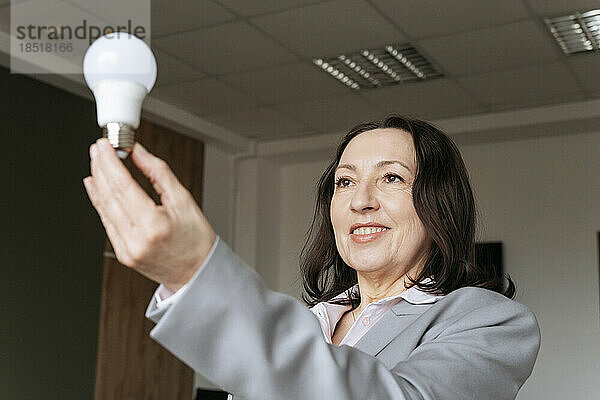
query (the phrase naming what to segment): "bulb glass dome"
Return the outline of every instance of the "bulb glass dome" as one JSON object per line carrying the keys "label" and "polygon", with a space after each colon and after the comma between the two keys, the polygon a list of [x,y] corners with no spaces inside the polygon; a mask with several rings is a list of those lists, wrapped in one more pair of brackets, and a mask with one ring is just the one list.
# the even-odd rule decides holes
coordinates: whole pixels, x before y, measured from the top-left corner
{"label": "bulb glass dome", "polygon": [[144,41],[131,34],[123,32],[115,32],[103,36],[94,41],[85,54],[83,62],[83,72],[87,84],[93,91],[100,80],[123,80],[137,83],[145,87],[148,93],[153,88],[156,79],[157,71],[156,62],[153,53]]}

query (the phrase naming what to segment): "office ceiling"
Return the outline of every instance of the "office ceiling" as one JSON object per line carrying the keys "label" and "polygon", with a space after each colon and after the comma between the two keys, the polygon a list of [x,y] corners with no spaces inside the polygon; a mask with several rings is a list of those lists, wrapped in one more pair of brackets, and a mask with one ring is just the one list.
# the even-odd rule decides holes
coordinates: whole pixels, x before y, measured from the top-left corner
{"label": "office ceiling", "polygon": [[[410,1],[388,0],[187,0],[152,0],[152,46],[158,60],[159,77],[152,95],[248,138],[273,139],[344,131],[358,122],[381,117],[391,111],[433,119],[437,119],[583,100],[600,97],[600,52],[567,56],[563,54],[544,25],[543,18],[598,8],[598,0],[428,0]],[[312,59],[391,44],[410,43],[444,74],[443,78],[376,89],[352,90],[329,76],[312,63]]]}

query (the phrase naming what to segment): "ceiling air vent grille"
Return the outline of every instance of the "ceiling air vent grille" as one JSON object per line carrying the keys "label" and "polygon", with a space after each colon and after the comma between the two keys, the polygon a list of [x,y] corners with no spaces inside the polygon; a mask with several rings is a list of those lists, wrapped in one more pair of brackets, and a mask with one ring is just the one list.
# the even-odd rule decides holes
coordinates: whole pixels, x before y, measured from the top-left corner
{"label": "ceiling air vent grille", "polygon": [[546,25],[562,50],[566,54],[571,54],[596,50],[600,49],[600,9],[597,9],[581,13],[577,12],[572,14],[549,19],[545,19]]}
{"label": "ceiling air vent grille", "polygon": [[380,48],[362,50],[358,52],[331,57],[314,59],[313,63],[343,84],[354,90],[390,86],[408,82],[425,80],[443,76],[440,72],[412,46],[406,45],[387,45]]}

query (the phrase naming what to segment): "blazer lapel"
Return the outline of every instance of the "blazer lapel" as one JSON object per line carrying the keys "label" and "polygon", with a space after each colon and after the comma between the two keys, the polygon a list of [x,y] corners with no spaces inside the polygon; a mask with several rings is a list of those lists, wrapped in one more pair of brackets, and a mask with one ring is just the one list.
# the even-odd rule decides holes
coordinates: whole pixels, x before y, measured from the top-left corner
{"label": "blazer lapel", "polygon": [[435,303],[423,304],[412,304],[404,299],[395,305],[372,327],[361,337],[354,347],[370,355],[375,356],[396,337],[418,318],[421,314],[427,310]]}

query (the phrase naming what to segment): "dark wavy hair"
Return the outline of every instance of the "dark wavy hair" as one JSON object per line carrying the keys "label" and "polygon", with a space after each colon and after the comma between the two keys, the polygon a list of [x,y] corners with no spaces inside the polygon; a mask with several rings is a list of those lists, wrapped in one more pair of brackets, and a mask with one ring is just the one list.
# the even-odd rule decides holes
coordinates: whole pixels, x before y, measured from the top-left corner
{"label": "dark wavy hair", "polygon": [[[445,133],[426,121],[392,114],[382,120],[357,125],[346,134],[338,145],[335,156],[320,178],[317,184],[317,199],[312,222],[300,255],[300,269],[304,291],[302,298],[309,307],[323,301],[329,301],[358,282],[356,272],[343,261],[337,249],[332,225],[330,219],[330,205],[334,190],[335,172],[344,150],[352,139],[363,132],[383,128],[393,128],[411,133],[416,154],[417,170],[412,189],[414,207],[429,236],[432,240],[424,266],[415,280],[407,275],[406,289],[416,285],[421,291],[436,295],[445,295],[461,287],[472,286],[485,288],[502,294],[510,299],[514,297],[516,286],[507,273],[508,287],[504,289],[504,277],[499,275],[493,266],[482,266],[475,263],[476,206],[465,165],[456,145]],[[339,304],[349,304],[355,309],[360,303],[359,291],[350,296],[344,296],[331,302]],[[428,277],[434,278],[428,283],[421,282]]]}

